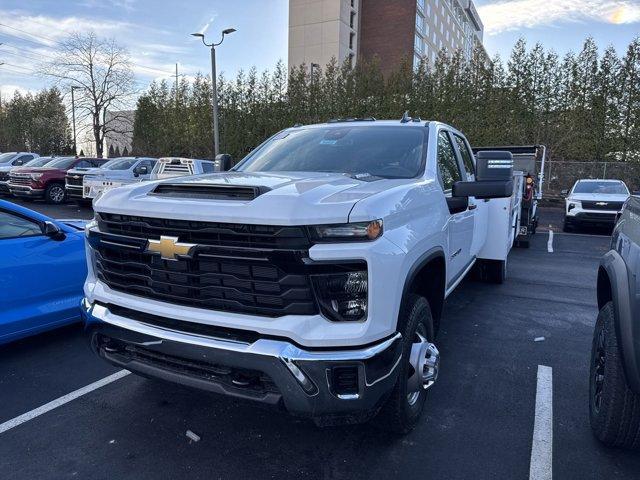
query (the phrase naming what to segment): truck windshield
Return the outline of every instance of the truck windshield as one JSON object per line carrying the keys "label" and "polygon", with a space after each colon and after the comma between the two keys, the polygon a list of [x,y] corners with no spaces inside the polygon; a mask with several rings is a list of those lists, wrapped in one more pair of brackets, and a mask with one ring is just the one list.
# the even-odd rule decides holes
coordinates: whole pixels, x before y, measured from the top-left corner
{"label": "truck windshield", "polygon": [[116,159],[109,161],[102,166],[103,169],[108,170],[127,170],[131,168],[139,159],[133,158],[122,158],[120,159]]}
{"label": "truck windshield", "polygon": [[616,182],[582,181],[577,183],[574,189],[574,193],[601,194],[624,194],[628,196],[629,192],[626,186],[621,182]]}
{"label": "truck windshield", "polygon": [[30,161],[23,166],[28,167],[41,167],[54,160],[54,158],[52,157],[40,157]]}
{"label": "truck windshield", "polygon": [[413,178],[421,172],[426,148],[428,128],[397,126],[328,126],[317,128],[306,128],[281,132],[270,140],[239,166],[236,170],[251,172],[330,172],[354,174],[365,174],[386,178]]}
{"label": "truck windshield", "polygon": [[76,161],[76,157],[63,157],[52,161],[46,165],[48,167],[62,169],[62,170],[67,169]]}
{"label": "truck windshield", "polygon": [[0,154],[0,163],[5,163],[9,161],[15,157],[16,153],[14,152],[6,152],[8,153]]}

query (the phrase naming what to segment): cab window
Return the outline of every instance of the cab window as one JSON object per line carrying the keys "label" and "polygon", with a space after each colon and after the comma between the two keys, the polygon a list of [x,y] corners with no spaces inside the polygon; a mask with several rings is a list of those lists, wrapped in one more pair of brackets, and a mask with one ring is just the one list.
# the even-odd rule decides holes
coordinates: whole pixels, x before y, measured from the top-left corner
{"label": "cab window", "polygon": [[39,224],[36,222],[8,212],[0,210],[0,240],[13,238],[34,236],[43,234],[42,230]]}
{"label": "cab window", "polygon": [[473,158],[471,153],[464,139],[458,135],[453,135],[459,150],[468,179],[470,180],[470,176],[475,174],[475,168]]}
{"label": "cab window", "polygon": [[438,135],[437,156],[438,168],[438,172],[442,188],[445,192],[451,190],[454,183],[462,180],[461,174],[455,151],[448,134],[446,131],[440,131]]}

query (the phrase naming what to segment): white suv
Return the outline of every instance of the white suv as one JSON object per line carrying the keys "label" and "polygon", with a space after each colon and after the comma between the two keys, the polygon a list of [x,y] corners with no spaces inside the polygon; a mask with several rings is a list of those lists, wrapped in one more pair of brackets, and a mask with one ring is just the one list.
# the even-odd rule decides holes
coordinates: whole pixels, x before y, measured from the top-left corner
{"label": "white suv", "polygon": [[565,210],[564,231],[570,231],[582,225],[605,226],[613,226],[618,215],[621,211],[625,202],[629,198],[630,193],[625,183],[619,180],[601,180],[583,179],[577,181],[570,190],[563,190],[562,194],[566,196],[565,201]]}

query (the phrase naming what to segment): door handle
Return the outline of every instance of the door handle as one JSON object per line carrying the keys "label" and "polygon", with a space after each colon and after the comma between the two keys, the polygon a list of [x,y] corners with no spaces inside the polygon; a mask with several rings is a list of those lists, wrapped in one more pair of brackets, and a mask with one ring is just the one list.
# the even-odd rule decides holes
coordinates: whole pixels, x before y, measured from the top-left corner
{"label": "door handle", "polygon": [[468,206],[468,210],[475,210],[477,207],[477,205],[475,204],[471,204]]}

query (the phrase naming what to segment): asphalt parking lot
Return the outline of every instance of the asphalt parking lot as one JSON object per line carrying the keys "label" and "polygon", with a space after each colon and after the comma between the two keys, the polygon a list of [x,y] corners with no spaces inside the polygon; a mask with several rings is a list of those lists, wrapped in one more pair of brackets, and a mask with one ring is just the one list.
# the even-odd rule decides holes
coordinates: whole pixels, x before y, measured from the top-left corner
{"label": "asphalt parking lot", "polygon": [[[509,279],[500,287],[466,280],[448,300],[437,344],[442,356],[442,372],[427,401],[425,414],[419,426],[405,438],[393,437],[371,425],[322,429],[279,411],[129,375],[94,390],[0,434],[0,479],[48,478],[137,479],[184,478],[319,478],[371,479],[376,478],[529,479],[533,451],[551,453],[554,479],[637,479],[640,474],[640,455],[602,447],[591,434],[588,418],[588,365],[592,331],[597,313],[595,293],[596,269],[600,256],[607,250],[609,239],[600,232],[548,235],[549,226],[557,232],[558,211],[545,211],[530,249],[514,249],[509,258]],[[0,347],[0,424],[118,371],[95,358],[84,342],[80,324]],[[542,450],[537,450],[532,439],[537,416],[536,397],[541,393],[537,378],[539,365],[552,368],[551,383],[544,387],[553,400],[551,431]],[[91,210],[73,206],[51,207],[36,202],[26,205],[58,218],[91,218]],[[189,429],[201,438],[196,442],[185,436]],[[533,464],[545,461],[534,454]]]}

